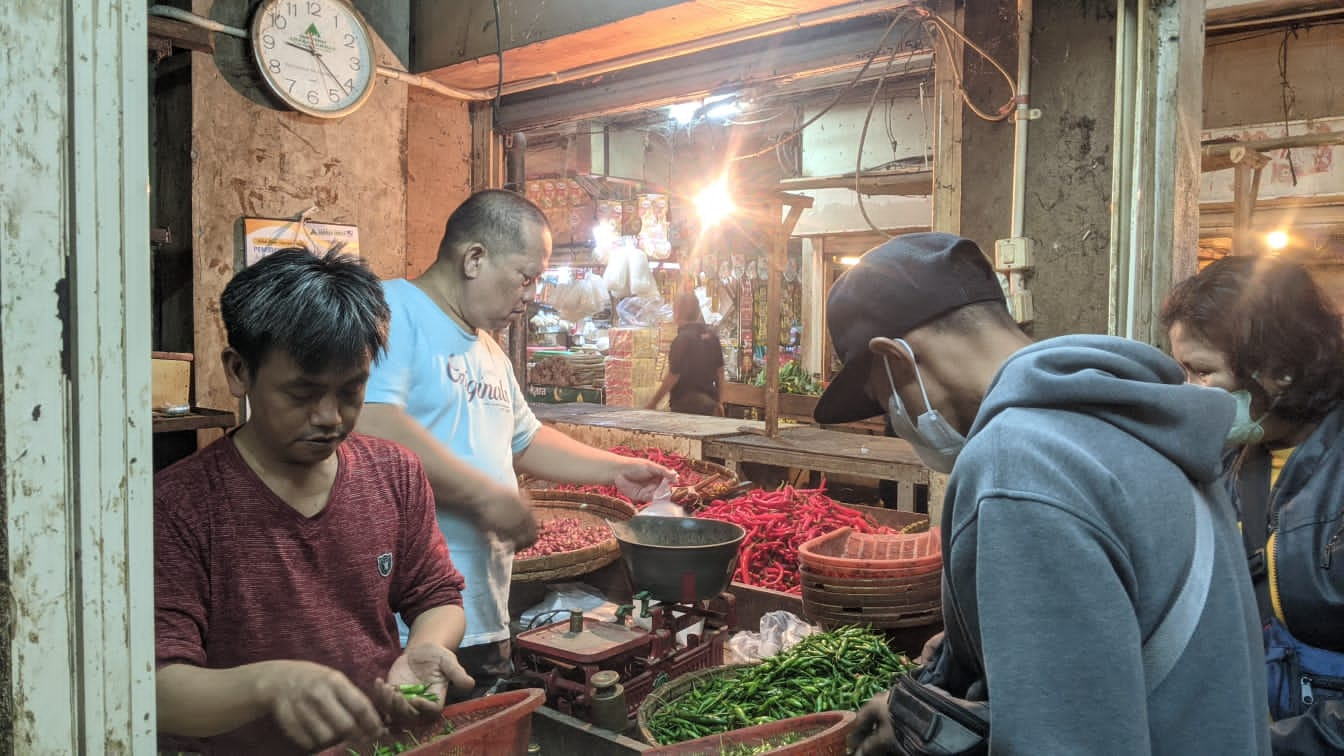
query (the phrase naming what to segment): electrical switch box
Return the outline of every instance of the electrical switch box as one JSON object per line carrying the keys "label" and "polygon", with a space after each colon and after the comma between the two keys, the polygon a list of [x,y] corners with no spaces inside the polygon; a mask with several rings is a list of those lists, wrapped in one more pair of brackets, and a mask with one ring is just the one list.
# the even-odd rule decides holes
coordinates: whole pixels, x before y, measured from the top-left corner
{"label": "electrical switch box", "polygon": [[1031,323],[1034,319],[1034,310],[1032,302],[1032,295],[1030,291],[1019,291],[1008,296],[1008,307],[1016,322],[1020,324]]}
{"label": "electrical switch box", "polygon": [[1034,240],[1023,237],[1016,237],[997,240],[995,244],[995,268],[1004,271],[1010,271],[1026,269],[1034,267]]}

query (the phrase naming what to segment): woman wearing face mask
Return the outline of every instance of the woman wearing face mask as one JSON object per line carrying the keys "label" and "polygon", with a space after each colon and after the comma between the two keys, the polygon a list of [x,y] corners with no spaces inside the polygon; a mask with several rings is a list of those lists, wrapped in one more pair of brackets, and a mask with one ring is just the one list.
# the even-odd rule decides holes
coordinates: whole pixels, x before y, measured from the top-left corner
{"label": "woman wearing face mask", "polygon": [[[1237,399],[1238,413],[1228,439],[1226,482],[1240,516],[1251,569],[1266,626],[1271,711],[1277,719],[1273,735],[1276,753],[1313,753],[1322,748],[1344,749],[1344,337],[1340,316],[1301,265],[1270,258],[1226,257],[1174,288],[1163,307],[1162,320],[1169,332],[1173,357],[1182,364],[1190,382],[1228,390]],[[1328,654],[1314,663],[1306,655],[1316,648]],[[1287,459],[1276,471],[1275,457]]]}

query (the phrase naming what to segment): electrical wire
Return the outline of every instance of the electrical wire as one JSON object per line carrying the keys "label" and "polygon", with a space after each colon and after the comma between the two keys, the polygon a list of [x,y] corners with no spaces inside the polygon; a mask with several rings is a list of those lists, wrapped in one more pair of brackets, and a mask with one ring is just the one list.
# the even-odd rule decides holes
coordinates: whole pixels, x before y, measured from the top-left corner
{"label": "electrical wire", "polygon": [[[962,101],[973,114],[986,121],[997,122],[1005,120],[1013,113],[1017,96],[1016,83],[1006,69],[984,50],[969,39],[948,22],[940,17],[928,15],[925,23],[931,24],[936,33],[935,38],[942,41],[951,65],[955,86],[961,96]],[[1008,101],[993,114],[983,111],[972,102],[965,88],[962,70],[955,58],[953,45],[948,35],[950,32],[993,66],[1005,79],[1009,87],[1010,95]]]}
{"label": "electrical wire", "polygon": [[[1295,91],[1288,79],[1288,59],[1289,35],[1296,37],[1296,27],[1291,27],[1284,30],[1282,39],[1279,46],[1278,65],[1281,87],[1281,99],[1285,137],[1289,135],[1289,122],[1291,109],[1295,103]],[[1293,156],[1292,149],[1285,149],[1292,185],[1296,186],[1298,182]]]}
{"label": "electrical wire", "polygon": [[[888,239],[894,236],[876,225],[869,215],[863,198],[862,187],[863,172],[862,168],[863,150],[868,130],[879,94],[896,58],[897,54],[893,53],[879,78],[870,98],[856,149],[855,190],[857,203],[862,216],[871,229],[881,234]],[[907,60],[907,64],[913,56],[912,54]]]}
{"label": "electrical wire", "polygon": [[814,123],[826,114],[840,101],[843,96],[856,87],[870,66],[881,55],[883,46],[899,22],[915,14],[914,8],[906,8],[899,12],[888,25],[877,45],[874,52],[845,87],[838,91],[828,104],[821,110],[795,129],[778,138],[769,146],[754,152],[733,157],[732,162],[745,160],[767,154],[780,145],[793,140],[802,134],[803,130]]}

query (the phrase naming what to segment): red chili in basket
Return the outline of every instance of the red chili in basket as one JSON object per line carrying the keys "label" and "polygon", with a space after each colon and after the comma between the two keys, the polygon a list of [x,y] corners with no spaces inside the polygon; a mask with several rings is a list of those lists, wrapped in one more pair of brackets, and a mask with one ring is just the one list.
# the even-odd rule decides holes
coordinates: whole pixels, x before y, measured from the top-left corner
{"label": "red chili in basket", "polygon": [[[678,474],[676,486],[694,486],[706,476],[692,468],[692,461],[686,457],[656,448],[634,449],[623,446],[615,446],[608,451],[623,456],[645,458],[670,469]],[[559,490],[598,494],[622,500],[638,508],[646,506],[647,502],[635,502],[623,494],[613,485],[567,484],[560,484],[553,487]]]}
{"label": "red chili in basket", "polygon": [[790,486],[773,491],[755,490],[730,501],[717,500],[698,512],[695,516],[734,523],[746,529],[747,533],[742,545],[733,579],[746,584],[796,594],[801,592],[798,569],[798,546],[813,538],[849,526],[862,533],[890,534],[897,531],[876,524],[864,514],[836,502],[825,495],[824,482],[819,489],[796,489]]}

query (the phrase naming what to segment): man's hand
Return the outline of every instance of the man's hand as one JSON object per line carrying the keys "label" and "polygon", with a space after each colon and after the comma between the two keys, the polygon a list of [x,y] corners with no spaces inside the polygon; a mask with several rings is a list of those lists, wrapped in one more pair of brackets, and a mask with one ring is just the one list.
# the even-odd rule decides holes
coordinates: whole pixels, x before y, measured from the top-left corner
{"label": "man's hand", "polygon": [[538,525],[525,493],[521,491],[515,492],[503,486],[497,486],[498,490],[491,495],[481,512],[478,524],[483,531],[495,534],[499,539],[513,543],[515,549],[522,550],[533,544],[538,536]]}
{"label": "man's hand", "polygon": [[663,481],[675,482],[676,473],[647,459],[621,457],[616,464],[617,467],[613,482],[620,492],[634,501],[650,501]]}
{"label": "man's hand", "polygon": [[[430,643],[421,643],[407,648],[389,670],[386,682],[379,680],[377,686],[378,708],[394,721],[406,722],[441,710],[449,690],[466,694],[476,683],[459,663],[454,653],[445,647]],[[406,697],[398,688],[403,685],[425,685],[432,698],[421,696]]]}
{"label": "man's hand", "polygon": [[945,635],[945,631],[941,631],[927,639],[923,647],[921,654],[917,661],[918,666],[923,667],[929,665],[934,659],[944,641]]}
{"label": "man's hand", "polygon": [[344,741],[376,737],[384,731],[383,721],[372,701],[343,674],[329,667],[306,661],[276,662],[259,685],[269,711],[286,736],[302,748],[312,751]]}
{"label": "man's hand", "polygon": [[894,729],[888,707],[889,693],[884,691],[873,698],[860,709],[853,728],[847,738],[847,745],[853,756],[890,756],[896,753]]}

